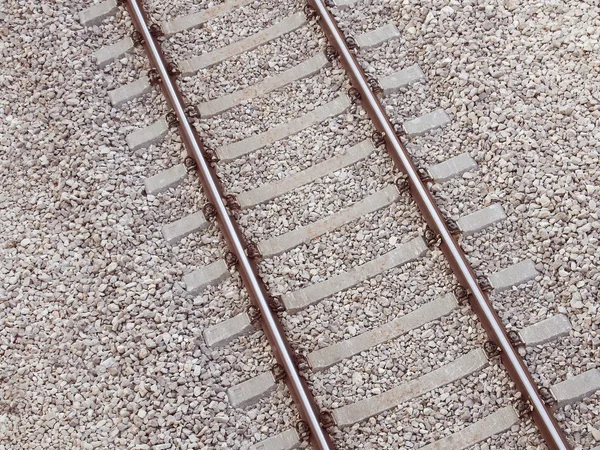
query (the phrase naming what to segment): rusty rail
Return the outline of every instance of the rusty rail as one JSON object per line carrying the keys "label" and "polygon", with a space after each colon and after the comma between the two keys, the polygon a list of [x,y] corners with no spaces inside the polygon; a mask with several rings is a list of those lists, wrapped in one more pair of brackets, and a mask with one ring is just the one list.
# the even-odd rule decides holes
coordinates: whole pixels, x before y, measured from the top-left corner
{"label": "rusty rail", "polygon": [[178,127],[189,155],[195,161],[196,169],[210,204],[214,210],[220,228],[224,236],[245,286],[254,304],[258,308],[263,329],[272,346],[276,358],[285,371],[285,379],[292,395],[297,404],[302,419],[308,427],[312,444],[318,449],[327,450],[335,448],[330,438],[321,425],[321,416],[306,383],[297,367],[297,359],[286,338],[278,318],[269,305],[270,296],[258,273],[257,266],[246,253],[248,246],[235,220],[231,217],[224,199],[223,190],[217,177],[205,156],[205,148],[195,128],[191,125],[183,98],[174,78],[174,72],[164,56],[157,38],[161,34],[156,25],[148,26],[149,20],[139,0],[124,0],[138,33],[137,38],[144,46],[153,67],[158,73],[162,90],[175,115]]}
{"label": "rusty rail", "polygon": [[318,16],[318,20],[330,43],[335,49],[351,81],[354,88],[358,90],[362,104],[377,130],[384,135],[387,150],[391,155],[396,166],[407,176],[411,193],[428,225],[441,238],[441,247],[462,287],[466,289],[471,303],[490,339],[500,351],[501,360],[518,388],[529,402],[534,420],[549,447],[553,449],[567,450],[571,448],[556,420],[543,400],[527,367],[508,337],[506,329],[480,284],[462,249],[452,235],[444,218],[428,188],[422,179],[406,148],[397,135],[381,103],[370,87],[368,80],[357,59],[349,47],[345,37],[323,0],[308,0],[308,4]]}

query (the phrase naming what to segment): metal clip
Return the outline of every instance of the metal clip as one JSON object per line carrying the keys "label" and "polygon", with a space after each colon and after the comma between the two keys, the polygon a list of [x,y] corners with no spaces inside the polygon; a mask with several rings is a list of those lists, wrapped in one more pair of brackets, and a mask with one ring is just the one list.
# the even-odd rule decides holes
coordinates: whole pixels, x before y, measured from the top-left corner
{"label": "metal clip", "polygon": [[346,39],[346,43],[349,49],[352,50],[357,50],[359,47],[354,37],[352,36],[347,36]]}
{"label": "metal clip", "polygon": [[361,97],[360,91],[356,88],[354,87],[350,87],[347,92],[349,98],[352,104],[356,104],[360,101]]}
{"label": "metal clip", "polygon": [[196,169],[196,162],[193,158],[188,156],[184,160],[184,164],[186,168],[187,173],[191,173],[195,171]]}
{"label": "metal clip", "polygon": [[169,62],[166,65],[166,69],[168,73],[171,77],[177,77],[181,75],[181,72],[175,63]]}
{"label": "metal clip", "polygon": [[325,49],[325,55],[327,59],[329,62],[333,62],[338,57],[338,53],[334,46],[328,45],[327,45]]}
{"label": "metal clip", "polygon": [[544,387],[540,387],[539,390],[540,396],[541,398],[548,407],[552,409],[553,408],[557,405],[557,401],[554,395],[551,390],[551,389]]}
{"label": "metal clip", "polygon": [[254,259],[258,259],[262,257],[262,255],[258,246],[256,243],[251,242],[247,244],[246,249],[246,253],[249,258]]}
{"label": "metal clip", "polygon": [[237,257],[233,252],[229,251],[227,252],[226,252],[224,257],[226,264],[228,268],[231,268],[237,265],[238,261]]}
{"label": "metal clip", "polygon": [[157,70],[158,69],[152,68],[148,70],[147,75],[148,80],[150,84],[150,85],[154,86],[159,84],[162,81]]}
{"label": "metal clip", "polygon": [[381,146],[385,144],[385,139],[386,135],[385,132],[379,131],[374,131],[372,134],[371,138],[375,146],[377,147]]}
{"label": "metal clip", "polygon": [[383,93],[383,89],[376,78],[372,77],[369,77],[367,81],[373,93],[376,95]]}
{"label": "metal clip", "polygon": [[253,305],[249,305],[246,310],[246,312],[249,318],[252,325],[256,325],[260,320],[262,316],[261,312],[260,311],[257,307]]}
{"label": "metal clip", "polygon": [[307,4],[304,7],[304,13],[308,21],[319,18],[319,16],[318,12],[314,9],[313,9],[311,5]]}
{"label": "metal clip", "polygon": [[135,46],[139,46],[143,44],[144,40],[142,34],[138,31],[136,30],[131,33],[131,38],[134,45]]}
{"label": "metal clip", "polygon": [[171,111],[167,113],[166,118],[167,123],[170,128],[174,128],[178,126],[179,125],[179,121],[175,112]]}
{"label": "metal clip", "polygon": [[424,239],[427,246],[430,250],[436,247],[440,244],[441,240],[440,236],[432,229],[427,225],[427,226],[424,233]]}
{"label": "metal clip", "polygon": [[522,419],[530,415],[533,410],[532,406],[531,406],[530,402],[522,398],[520,398],[516,401],[515,408],[515,409],[519,418]]}
{"label": "metal clip", "polygon": [[306,422],[301,420],[296,423],[296,430],[298,434],[300,440],[308,440],[311,434],[310,429],[307,423]]}
{"label": "metal clip", "polygon": [[397,188],[400,194],[405,194],[409,192],[410,192],[410,182],[408,177],[406,174],[402,174],[402,176],[396,179],[395,182]]}
{"label": "metal clip", "polygon": [[215,150],[208,146],[204,145],[203,155],[207,161],[211,163],[215,163],[219,162],[219,159],[215,151]]}
{"label": "metal clip", "polygon": [[268,300],[268,303],[270,308],[273,312],[277,313],[285,311],[285,306],[282,300],[282,296],[270,296]]}
{"label": "metal clip", "polygon": [[485,353],[488,360],[490,360],[500,355],[501,354],[501,350],[499,346],[494,342],[490,340],[484,344],[483,349]]}
{"label": "metal clip", "polygon": [[329,411],[324,410],[320,412],[319,417],[319,423],[320,423],[322,427],[327,428],[325,429],[335,426],[335,422],[333,414]]}
{"label": "metal clip", "polygon": [[456,289],[455,294],[455,296],[459,304],[464,304],[468,301],[470,293],[469,290],[468,290],[461,286],[460,286]]}
{"label": "metal clip", "polygon": [[456,235],[462,233],[458,224],[454,219],[449,218],[447,219],[446,220],[446,225],[449,231],[452,235]]}
{"label": "metal clip", "polygon": [[201,115],[199,110],[197,106],[193,105],[189,105],[184,109],[187,118],[190,123],[193,121],[201,118]]}
{"label": "metal clip", "polygon": [[233,211],[237,211],[241,209],[241,206],[238,201],[235,195],[233,194],[226,194],[223,198],[224,201],[226,205],[229,209]]}
{"label": "metal clip", "polygon": [[154,23],[149,26],[149,31],[151,35],[155,38],[163,37],[165,35],[164,34],[159,24]]}
{"label": "metal clip", "polygon": [[283,380],[286,376],[287,374],[284,369],[284,368],[281,364],[277,363],[273,365],[272,370],[273,375],[275,379],[275,381],[279,381]]}
{"label": "metal clip", "polygon": [[428,170],[424,168],[417,168],[417,173],[421,181],[424,183],[432,182],[433,180]]}
{"label": "metal clip", "polygon": [[205,217],[207,220],[211,220],[215,218],[217,214],[217,212],[215,206],[211,203],[206,203],[203,207],[203,213]]}
{"label": "metal clip", "polygon": [[293,351],[292,357],[295,364],[298,370],[301,371],[305,370],[305,369],[309,368],[309,365],[307,357],[302,353],[298,351]]}
{"label": "metal clip", "polygon": [[507,336],[510,341],[512,345],[516,347],[525,346],[525,344],[521,338],[520,334],[516,331],[514,330],[510,330],[507,332]]}
{"label": "metal clip", "polygon": [[491,292],[493,289],[493,287],[488,277],[482,275],[477,277],[477,282],[482,290],[482,291],[487,292]]}
{"label": "metal clip", "polygon": [[396,124],[398,123],[394,124],[393,123],[393,127],[395,132],[398,137],[401,137],[406,135],[406,132],[403,125],[401,124]]}

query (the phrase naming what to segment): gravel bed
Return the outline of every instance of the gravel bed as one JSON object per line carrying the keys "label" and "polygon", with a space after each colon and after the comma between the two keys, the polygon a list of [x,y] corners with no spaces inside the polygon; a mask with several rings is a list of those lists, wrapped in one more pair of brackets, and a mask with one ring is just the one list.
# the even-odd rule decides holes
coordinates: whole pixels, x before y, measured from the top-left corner
{"label": "gravel bed", "polygon": [[580,347],[581,339],[573,337],[567,336],[543,345],[527,348],[525,354],[525,360],[528,366],[535,375],[537,381],[540,386],[549,387],[564,380],[596,367],[594,363],[581,362],[585,359],[586,354],[593,350]]}
{"label": "gravel bed", "polygon": [[[201,128],[203,137],[209,145],[215,148],[219,145],[235,142],[267,130],[277,125],[288,122],[334,99],[338,94],[340,87],[345,86],[346,80],[342,69],[335,67],[328,66],[315,75],[292,83],[265,96],[251,99],[217,116],[202,120]],[[205,101],[212,96],[203,84],[197,82],[197,78],[182,79],[181,87],[191,105]]]}
{"label": "gravel bed", "polygon": [[493,293],[490,297],[494,305],[507,327],[514,329],[520,329],[536,323],[556,314],[561,313],[566,314],[565,309],[557,305],[553,305],[548,308],[544,306],[539,306],[535,309],[535,305],[542,296],[546,299],[553,296],[552,292],[542,292],[537,281],[529,281],[527,283],[506,291],[499,293]]}
{"label": "gravel bed", "polygon": [[222,349],[208,350],[201,341],[202,330],[216,322],[215,311],[224,318],[242,309],[246,301],[236,276],[194,298],[184,292],[181,275],[197,265],[213,261],[223,251],[212,226],[201,236],[187,238],[170,248],[160,234],[160,225],[203,205],[201,192],[193,181],[155,197],[142,195],[144,178],[181,161],[181,143],[171,133],[163,143],[133,152],[124,144],[127,134],[167,112],[158,92],[118,109],[110,106],[107,90],[137,78],[147,63],[136,51],[100,71],[91,58],[94,51],[131,31],[127,19],[109,20],[94,29],[82,29],[77,20],[78,7],[9,1],[5,8],[15,29],[0,47],[5,64],[2,75],[5,93],[0,99],[0,119],[5,126],[2,136],[0,215],[4,233],[0,248],[0,346],[3,356],[0,366],[0,412],[6,448],[183,448],[243,448],[285,428],[298,419],[285,387],[246,410],[231,408],[226,398],[226,387],[272,366],[273,357],[261,331]]}
{"label": "gravel bed", "polygon": [[[268,202],[248,210],[240,219],[240,223],[244,226],[247,234],[258,240],[282,234],[298,227],[307,225],[346,208],[393,183],[394,177],[390,170],[389,157],[385,154],[380,153],[371,155],[365,159],[338,171],[315,182],[301,187]],[[306,198],[310,198],[310,202],[306,203]]]}
{"label": "gravel bed", "polygon": [[[318,46],[316,32],[319,28],[308,24],[256,49],[200,71],[192,77],[200,82],[202,91],[208,90],[210,98],[215,98],[255,84],[268,76],[274,76],[296,65],[312,56]],[[203,26],[170,36],[164,43],[164,49],[171,59],[178,62],[221,48],[253,35],[258,31],[275,24],[287,16],[298,11],[294,1],[279,2],[276,9],[268,2],[258,1],[239,8],[224,16],[211,20]]]}
{"label": "gravel bed", "polygon": [[547,449],[547,447],[541,439],[535,423],[531,420],[522,421],[515,425],[509,430],[498,435],[494,436],[479,444],[470,448],[473,450],[498,450],[506,448],[521,448],[541,450]]}
{"label": "gravel bed", "polygon": [[350,109],[346,113],[331,118],[247,155],[228,162],[221,162],[218,167],[219,174],[230,187],[232,192],[237,193],[257,187],[263,184],[270,183],[281,180],[326,160],[346,150],[372,135],[373,128],[362,108],[356,108],[353,113]]}
{"label": "gravel bed", "polygon": [[[137,80],[150,69],[149,61],[142,48],[135,47],[133,51],[115,60],[103,68],[98,68],[94,76],[100,86],[104,86],[107,92]],[[134,26],[128,13],[124,8],[119,8],[115,15],[108,17],[99,24],[81,30],[88,45],[81,49],[83,55],[93,56],[94,52],[106,46],[113,44],[122,39],[130,36]],[[127,105],[120,106],[124,109],[129,108],[133,111],[139,109],[143,100],[136,99]],[[146,94],[154,96],[153,103],[163,103],[162,96],[157,88],[153,93]]]}
{"label": "gravel bed", "polygon": [[218,378],[219,385],[225,389],[234,386],[263,372],[270,370],[275,362],[268,343],[264,337],[262,331],[258,330],[244,338],[237,339],[227,346],[207,351],[215,365],[215,371],[210,373]]}
{"label": "gravel bed", "polygon": [[[448,275],[448,267],[439,251],[435,251],[420,259],[384,273],[324,300],[292,315],[285,313],[282,318],[292,341],[301,343],[310,352],[366,332],[389,322],[397,317],[406,315],[427,303],[453,291],[457,286]],[[438,274],[432,284],[432,273]]]}
{"label": "gravel bed", "polygon": [[[125,145],[125,135],[167,113],[158,89],[120,109],[112,108],[106,92],[138,78],[149,66],[140,49],[99,70],[91,58],[95,50],[131,33],[132,27],[126,12],[86,30],[78,24],[75,7],[8,0],[10,24],[0,51],[9,71],[0,69],[6,94],[0,98],[0,119],[7,130],[1,137],[0,219],[4,232],[0,248],[0,417],[10,436],[8,444],[24,448],[244,448],[294,424],[297,415],[284,386],[246,410],[231,408],[226,397],[226,388],[270,368],[274,360],[261,330],[221,348],[209,349],[202,343],[201,330],[244,309],[248,301],[236,275],[196,296],[186,295],[180,276],[223,255],[224,246],[214,225],[170,248],[161,237],[160,225],[202,207],[204,197],[194,181],[155,197],[141,195],[144,178],[182,161],[181,141],[170,132],[164,142],[132,153]],[[433,189],[444,211],[454,218],[500,200],[509,219],[462,242],[476,271],[486,273],[531,257],[541,274],[533,283],[493,296],[494,304],[509,327],[520,328],[559,312],[568,315],[574,330],[557,344],[527,350],[526,360],[544,386],[597,366],[600,317],[598,313],[600,165],[598,153],[600,102],[593,94],[600,86],[597,68],[600,22],[594,2],[506,0],[491,3],[406,0],[402,5],[374,0],[337,12],[343,29],[354,35],[394,22],[402,32],[402,38],[359,54],[369,72],[380,77],[417,62],[428,80],[382,100],[394,122],[442,107],[454,120],[442,130],[407,141],[418,165],[435,164],[467,150],[479,163],[479,170]],[[422,375],[483,344],[486,338],[470,308],[460,307],[451,314],[320,373],[307,374],[319,403],[329,409],[351,403]],[[417,262],[374,278],[292,316],[283,314],[291,338],[304,350],[316,349],[370,329],[451,290],[455,283],[437,250]],[[340,448],[417,448],[463,427],[515,400],[506,372],[494,364],[479,373],[334,435]],[[412,203],[403,200],[259,265],[274,294],[297,289],[366,262],[422,232],[423,223]],[[373,192],[394,179],[390,161],[379,150],[367,160],[242,214],[241,223],[252,239],[259,240],[314,221]],[[348,86],[344,72],[336,62],[321,72],[199,123],[202,137],[213,147],[234,142],[295,118],[329,101]],[[278,179],[327,158],[352,141],[355,131],[371,134],[361,113],[329,120],[302,133],[218,169],[232,192]],[[326,40],[312,24],[268,45],[179,82],[191,105],[221,96],[291,67],[323,47]],[[165,45],[177,60],[230,44],[280,20],[298,9],[293,0],[273,5],[260,0],[198,28],[167,38]],[[556,413],[576,448],[590,448],[600,443],[600,398],[598,394]],[[532,423],[523,421],[509,432],[494,437],[474,448],[544,448]],[[147,4],[156,22],[218,4],[153,0]],[[441,276],[434,285],[428,284],[432,269]]]}
{"label": "gravel bed", "polygon": [[[459,381],[434,390],[398,407],[371,418],[367,422],[355,425],[338,433],[342,444],[339,448],[365,448],[369,449],[386,448],[420,448],[429,443],[436,441],[488,416],[500,408],[508,405],[515,400],[515,392],[501,367],[494,364]],[[545,448],[540,443],[533,424],[523,421],[513,428],[511,432],[499,439],[498,446],[485,447],[485,443],[468,448]],[[362,443],[365,447],[357,447],[356,442]],[[519,435],[515,432],[518,427]]]}
{"label": "gravel bed", "polygon": [[[177,186],[166,191],[153,195],[146,195],[148,209],[147,218],[159,228],[163,225],[200,210],[207,200],[203,193],[201,184],[198,178],[193,174],[188,174],[187,178]],[[217,229],[216,225],[215,227],[208,227],[209,229],[213,228]]]}
{"label": "gravel bed", "polygon": [[390,117],[391,121],[395,123],[400,123],[432,111],[438,108],[437,103],[431,99],[427,83],[421,82],[416,82],[402,90],[382,97],[384,101],[386,111]]}
{"label": "gravel bed", "polygon": [[[445,216],[456,220],[466,215],[490,205],[491,202],[485,203],[490,188],[486,184],[481,182],[479,172],[475,171],[471,171],[463,174],[463,175],[441,183],[435,183],[430,185],[430,190],[433,194],[437,204]],[[494,226],[502,226],[502,222]]]}
{"label": "gravel bed", "polygon": [[289,69],[290,69],[307,60],[317,52],[318,45],[314,31],[310,26],[304,26],[277,39],[261,46],[254,50],[229,59],[221,63],[199,71],[195,76],[202,80],[202,82],[211,87],[211,92],[216,97],[253,85],[268,77],[274,77]]}
{"label": "gravel bed", "polygon": [[463,136],[460,133],[461,126],[453,120],[441,129],[433,130],[426,135],[415,137],[404,137],[403,139],[414,162],[419,166],[424,167],[442,162],[466,152],[478,163],[481,159],[485,158],[485,149],[489,147],[485,142],[472,144],[476,148],[481,150],[476,153],[473,152],[470,146],[465,146],[466,141],[471,145],[471,140],[462,140]]}
{"label": "gravel bed", "polygon": [[[231,12],[206,22],[202,27],[193,28],[168,37],[175,42],[193,42],[194,48],[194,53],[206,52],[253,34],[258,30],[269,26],[280,19],[296,11],[298,7],[296,0],[284,0],[277,3],[277,7],[267,0],[256,0],[246,5],[236,8]],[[150,0],[144,6],[156,22],[160,22],[195,13],[223,3],[225,1],[177,2],[166,2],[162,0]],[[209,48],[203,47],[208,44]]]}
{"label": "gravel bed", "polygon": [[[79,12],[96,2],[89,2],[86,6],[83,5],[79,8],[70,10],[73,17],[69,18],[80,27],[79,31],[84,38],[90,38],[89,46],[82,51],[87,52],[92,52],[98,49],[112,44],[126,37],[129,37],[134,28],[133,23],[129,14],[125,8],[119,8],[115,14],[104,19],[101,23],[91,26],[83,27],[79,21]],[[139,54],[142,59],[144,54],[141,50]],[[49,10],[43,11],[43,13],[48,14]]]}
{"label": "gravel bed", "polygon": [[[356,56],[366,73],[379,79],[392,74],[414,64],[418,64],[418,59],[413,55],[409,56],[405,39],[401,36],[391,40],[373,48],[360,49]],[[426,85],[427,81],[423,82],[421,81],[411,85],[421,84]],[[410,87],[404,90],[411,89]]]}
{"label": "gravel bed", "polygon": [[398,385],[421,376],[453,361],[469,351],[482,345],[484,341],[482,331],[477,322],[477,318],[463,307],[438,320],[430,322],[422,327],[411,331],[390,343],[372,348],[324,371],[310,374],[309,379],[312,383],[314,393],[321,404],[334,409],[386,391]]}
{"label": "gravel bed", "polygon": [[193,2],[177,2],[161,0],[148,0],[144,2],[145,10],[150,14],[155,21],[170,20],[182,16],[193,14],[224,3],[227,0],[196,0]]}
{"label": "gravel bed", "polygon": [[574,405],[567,406],[557,412],[555,417],[564,424],[565,431],[575,444],[575,450],[590,449],[595,449],[600,441],[599,437],[600,425],[600,413],[597,406],[600,402],[600,393],[596,393]]}
{"label": "gravel bed", "polygon": [[193,300],[195,306],[199,306],[206,309],[207,313],[207,326],[213,325],[233,316],[246,309],[249,304],[249,298],[247,293],[243,287],[241,278],[234,272],[232,276],[215,286],[209,286],[199,294],[192,296]]}
{"label": "gravel bed", "polygon": [[422,225],[416,209],[412,204],[404,205],[400,202],[397,202],[377,212],[368,214],[347,225],[282,254],[261,261],[259,266],[264,280],[272,287],[274,293],[279,294],[289,291],[294,291],[309,284],[318,282],[351,268],[365,263],[391,250],[401,243],[412,239],[423,233]]}
{"label": "gravel bed", "polygon": [[[137,159],[147,161],[152,164],[150,171],[146,173],[138,170],[140,177],[139,183],[141,191],[145,189],[144,179],[155,175],[174,166],[182,163],[187,155],[187,152],[181,142],[179,135],[173,132],[168,132],[163,140],[148,147],[132,151]],[[169,201],[172,193],[182,189],[188,189],[187,194],[194,197],[194,201],[203,203],[200,198],[195,198],[200,190],[195,174],[188,174],[180,187],[170,189],[164,192],[158,193],[153,196],[161,203]],[[155,201],[150,198],[149,201]]]}
{"label": "gravel bed", "polygon": [[[233,57],[213,66],[199,70],[193,77],[200,79],[205,84],[210,86],[216,97],[256,84],[268,76],[273,77],[293,67],[310,58],[319,48],[314,26],[306,25],[275,40],[262,45],[251,51]],[[189,42],[164,44],[164,49],[174,61],[181,62],[203,53],[187,54],[190,47],[196,46],[196,39]],[[211,36],[209,41],[214,42],[215,38]],[[263,26],[259,26],[253,30],[260,30]]]}

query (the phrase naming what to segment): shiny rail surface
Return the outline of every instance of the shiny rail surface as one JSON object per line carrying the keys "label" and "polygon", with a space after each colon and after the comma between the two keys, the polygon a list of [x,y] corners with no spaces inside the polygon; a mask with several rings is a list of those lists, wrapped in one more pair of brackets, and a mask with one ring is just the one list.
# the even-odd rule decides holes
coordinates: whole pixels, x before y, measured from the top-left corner
{"label": "shiny rail surface", "polygon": [[499,348],[502,362],[521,392],[530,403],[531,413],[543,437],[550,448],[560,450],[567,450],[571,447],[553,415],[541,397],[538,389],[527,367],[508,337],[506,329],[480,284],[462,249],[450,232],[447,223],[428,188],[421,178],[406,148],[395,131],[381,103],[374,93],[364,72],[333,17],[323,0],[308,0],[308,4],[314,11],[330,43],[335,49],[352,82],[352,86],[360,92],[360,99],[376,129],[384,135],[386,146],[396,165],[408,178],[411,193],[428,225],[441,238],[441,247],[461,285],[467,290],[470,302],[492,342]]}
{"label": "shiny rail surface", "polygon": [[320,414],[305,381],[298,369],[296,359],[278,319],[269,306],[269,295],[258,273],[256,266],[246,254],[246,243],[236,223],[230,214],[223,198],[223,191],[215,174],[204,155],[204,146],[194,127],[190,123],[183,98],[174,79],[173,73],[162,52],[157,37],[156,28],[148,25],[147,16],[139,0],[125,0],[125,4],[139,33],[152,65],[158,72],[162,90],[177,119],[178,127],[188,152],[195,162],[197,172],[210,203],[215,209],[217,221],[231,251],[235,257],[236,265],[251,298],[260,312],[260,318],[265,332],[274,350],[275,356],[285,371],[285,379],[292,395],[297,404],[302,418],[310,430],[310,439],[315,448],[325,450],[334,449],[332,441],[320,423]]}

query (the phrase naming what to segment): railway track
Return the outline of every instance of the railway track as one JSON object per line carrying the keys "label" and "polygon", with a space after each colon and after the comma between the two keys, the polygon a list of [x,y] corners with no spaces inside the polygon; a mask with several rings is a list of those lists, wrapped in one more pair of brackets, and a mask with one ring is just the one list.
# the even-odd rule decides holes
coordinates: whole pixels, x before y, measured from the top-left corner
{"label": "railway track", "polygon": [[[301,415],[295,431],[291,428],[266,440],[256,448],[283,448],[307,439],[317,448],[335,448],[326,428],[350,426],[483,368],[495,357],[500,358],[522,396],[512,408],[508,406],[461,431],[428,446],[441,449],[453,442],[462,448],[510,427],[520,419],[532,416],[549,448],[571,448],[549,407],[567,395],[559,389],[540,391],[516,348],[530,343],[521,336],[533,335],[533,342],[547,341],[570,330],[568,318],[557,316],[520,332],[508,332],[487,296],[491,290],[500,291],[535,277],[538,272],[528,260],[488,277],[477,277],[455,237],[461,232],[474,233],[504,218],[502,206],[497,203],[454,222],[444,218],[427,186],[439,172],[438,181],[456,176],[476,165],[466,154],[427,170],[416,166],[399,136],[415,136],[444,125],[450,119],[441,108],[406,123],[399,129],[393,126],[378,96],[404,87],[424,76],[417,65],[404,69],[379,82],[366,75],[353,51],[377,46],[398,36],[398,30],[391,24],[347,40],[324,2],[317,0],[307,3],[303,13],[295,13],[254,35],[181,62],[182,74],[190,76],[271,41],[317,19],[330,45],[291,68],[246,87],[191,107],[187,105],[175,79],[180,72],[164,55],[159,40],[164,34],[161,27],[153,23],[138,0],[124,1],[137,31],[105,51],[117,55],[135,45],[143,45],[152,65],[149,75],[111,93],[114,106],[147,90],[150,85],[159,85],[172,112],[147,128],[131,134],[127,141],[132,150],[147,145],[163,136],[169,127],[178,129],[188,153],[184,167],[177,166],[146,181],[147,191],[154,192],[172,185],[188,171],[196,170],[208,201],[202,210],[164,227],[163,232],[168,242],[174,242],[203,227],[210,219],[216,219],[230,250],[222,258],[187,275],[188,290],[199,290],[226,277],[233,267],[238,271],[251,300],[248,310],[204,331],[205,341],[209,347],[220,345],[247,332],[259,322],[272,347],[277,363],[273,368],[228,389],[229,402],[243,408],[271,390],[277,381],[285,380]],[[308,368],[320,371],[381,343],[385,343],[430,320],[445,315],[459,304],[469,302],[490,338],[480,350],[475,349],[448,364],[378,395],[330,411],[320,412],[302,373]],[[303,355],[292,349],[277,313],[286,311],[293,313],[384,272],[422,257],[428,249],[440,248],[461,286],[456,294],[451,293],[365,333]],[[368,262],[296,291],[272,295],[259,275],[258,260],[278,255],[400,200],[410,192],[427,224],[423,238],[417,237]],[[360,161],[382,146],[386,147],[400,175],[393,184],[337,213],[257,243],[248,241],[234,218],[234,211],[272,201],[292,190]],[[237,159],[353,107],[355,114],[358,103],[365,110],[375,130],[371,139],[366,139],[349,150],[275,182],[266,183],[234,196],[222,185],[215,169],[218,158]],[[335,61],[343,65],[351,86],[347,96],[341,95],[310,113],[216,150],[206,148],[192,121],[214,117],[255,97],[267,94],[316,73]],[[167,34],[200,26],[209,19],[229,12],[247,3],[242,0],[225,3],[215,8],[165,23]],[[110,1],[98,6],[106,11],[116,6]],[[595,371],[587,377],[596,382]]]}
{"label": "railway track", "polygon": [[[143,191],[151,203],[199,177],[201,190],[183,214],[179,211],[160,230],[168,245],[211,245],[200,265],[186,268],[182,281],[193,304],[220,310],[202,330],[202,352],[230,365],[232,375],[215,370],[223,379],[221,391],[198,388],[197,397],[204,397],[203,427],[196,431],[201,449],[231,444],[223,433],[235,434],[226,410],[266,424],[260,430],[248,424],[239,448],[282,449],[310,443],[314,448],[465,448],[505,436],[504,449],[523,444],[521,433],[527,435],[527,447],[573,448],[553,414],[556,409],[575,404],[600,389],[600,374],[596,367],[543,388],[527,367],[532,349],[551,345],[573,331],[569,316],[558,312],[519,328],[498,315],[492,303],[519,286],[531,286],[542,269],[528,258],[486,274],[474,271],[459,242],[488,232],[508,217],[500,201],[451,219],[437,205],[446,185],[477,178],[478,163],[466,152],[418,167],[403,141],[416,142],[419,136],[439,135],[452,119],[441,107],[394,125],[384,104],[427,82],[417,63],[381,76],[365,75],[363,52],[392,49],[402,33],[391,23],[346,38],[331,11],[342,11],[348,1],[328,6],[320,0],[311,0],[305,9],[291,2],[265,11],[262,26],[235,34],[218,47],[202,40],[202,50],[179,60],[182,49],[205,31],[224,27],[224,18],[241,23],[254,13],[249,0],[231,0],[164,21],[159,6],[146,10],[139,0],[107,1],[81,12],[80,21],[90,27],[126,8],[136,32],[97,50],[95,59],[102,68],[141,47],[149,61],[146,72],[108,92],[113,108],[126,108],[161,90],[168,113],[148,115],[147,126],[130,132],[126,141],[130,151],[142,153],[174,147],[176,163],[145,178]],[[260,70],[238,75],[236,83],[221,81],[247,62]],[[264,416],[274,396],[283,420]],[[439,408],[438,399],[470,404],[466,407]],[[278,53],[278,40],[294,53],[288,58]],[[454,393],[466,384],[469,395]],[[293,398],[296,411],[286,399],[286,391]],[[540,435],[532,434],[532,420]],[[215,224],[226,244],[220,243]]]}

